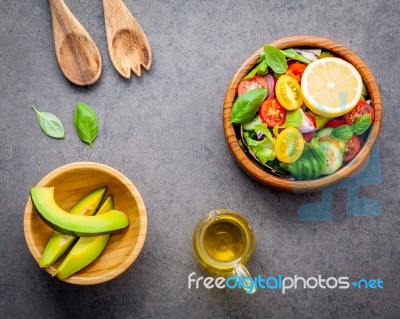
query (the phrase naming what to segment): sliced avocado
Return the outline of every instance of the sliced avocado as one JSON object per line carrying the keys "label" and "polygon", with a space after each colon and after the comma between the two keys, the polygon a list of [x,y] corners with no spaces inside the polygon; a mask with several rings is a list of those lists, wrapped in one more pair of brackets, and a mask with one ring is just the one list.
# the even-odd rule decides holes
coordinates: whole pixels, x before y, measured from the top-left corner
{"label": "sliced avocado", "polygon": [[[54,231],[47,244],[39,262],[39,266],[42,268],[46,268],[51,266],[59,257],[61,257],[74,242],[78,237],[68,235],[55,231]],[[72,208],[69,212],[69,214],[78,215],[94,215],[97,211],[103,199],[106,189],[107,188],[101,188],[92,192],[84,197],[76,204]]]}
{"label": "sliced avocado", "polygon": [[129,225],[129,221],[127,215],[120,211],[112,210],[104,214],[92,216],[81,216],[69,214],[58,206],[54,199],[54,187],[33,187],[31,190],[31,195],[33,203],[35,206],[38,214],[47,225],[60,232],[69,235],[82,237],[87,236],[95,236],[108,233],[125,228]]}
{"label": "sliced avocado", "polygon": [[[67,278],[88,265],[98,257],[104,249],[110,237],[110,234],[103,235],[92,237],[81,237],[76,243],[60,265],[57,269],[53,276],[57,276],[58,278],[63,279]],[[109,196],[105,201],[99,210],[97,215],[105,214],[109,211],[114,209],[114,204],[113,197]]]}

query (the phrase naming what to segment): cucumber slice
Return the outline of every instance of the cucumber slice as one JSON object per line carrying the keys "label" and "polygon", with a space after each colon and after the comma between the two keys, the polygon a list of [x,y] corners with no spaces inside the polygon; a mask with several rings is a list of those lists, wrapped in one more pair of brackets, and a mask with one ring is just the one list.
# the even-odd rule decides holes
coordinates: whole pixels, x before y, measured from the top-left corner
{"label": "cucumber slice", "polygon": [[318,131],[315,136],[316,137],[319,139],[321,138],[330,136],[331,132],[332,134],[333,128],[331,127],[328,127],[324,128]]}
{"label": "cucumber slice", "polygon": [[332,174],[338,170],[341,166],[343,164],[344,154],[344,153],[340,144],[335,140],[329,137],[323,137],[319,139],[319,143],[321,147],[326,155],[327,163],[326,162],[326,167],[323,173],[323,175],[328,175]]}
{"label": "cucumber slice", "polygon": [[255,126],[258,124],[262,123],[262,121],[259,115],[260,114],[256,114],[256,116],[249,122],[242,125],[244,131],[253,131]]}

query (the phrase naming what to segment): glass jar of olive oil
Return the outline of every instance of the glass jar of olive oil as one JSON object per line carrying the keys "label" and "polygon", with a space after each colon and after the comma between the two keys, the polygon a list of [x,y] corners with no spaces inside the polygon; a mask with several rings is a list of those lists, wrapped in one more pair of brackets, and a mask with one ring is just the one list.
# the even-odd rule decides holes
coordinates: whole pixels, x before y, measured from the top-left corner
{"label": "glass jar of olive oil", "polygon": [[218,210],[214,210],[204,215],[195,228],[193,236],[193,246],[194,252],[200,264],[213,274],[224,276],[226,277],[235,275],[242,279],[251,276],[245,266],[252,255],[255,244],[254,233],[251,225],[243,216],[233,210],[225,209]]}

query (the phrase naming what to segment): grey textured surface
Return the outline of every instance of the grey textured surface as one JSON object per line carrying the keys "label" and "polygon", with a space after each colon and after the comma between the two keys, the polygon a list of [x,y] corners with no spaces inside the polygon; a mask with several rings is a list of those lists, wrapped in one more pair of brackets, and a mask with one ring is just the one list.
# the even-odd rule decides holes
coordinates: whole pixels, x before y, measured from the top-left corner
{"label": "grey textured surface", "polygon": [[[209,318],[400,318],[400,282],[399,271],[400,251],[398,189],[400,148],[398,140],[399,102],[399,27],[400,5],[399,0],[379,1],[366,0],[346,1],[277,0],[265,1],[176,1],[125,1],[148,35],[153,51],[153,67],[139,79],[123,80],[113,68],[107,51],[102,6],[99,0],[68,0],[67,4],[95,40],[102,55],[103,68],[100,80],[89,88],[79,88],[69,83],[63,76],[55,59],[49,9],[46,0],[17,1],[2,0],[0,7],[0,80],[2,101],[0,112],[0,182],[2,193],[0,200],[0,318]],[[380,84],[384,108],[383,126],[379,140],[381,162],[373,164],[382,169],[382,182],[375,186],[360,187],[361,196],[373,199],[380,204],[381,217],[346,217],[347,191],[343,189],[333,191],[333,216],[330,222],[300,222],[297,213],[302,204],[320,200],[321,193],[298,195],[275,192],[254,182],[237,166],[226,144],[222,127],[222,106],[225,90],[236,69],[248,55],[264,44],[278,38],[297,34],[313,34],[329,37],[351,48],[370,66]],[[23,212],[30,188],[50,171],[64,164],[86,160],[107,164],[126,174],[140,190],[148,211],[148,236],[141,255],[133,266],[116,280],[94,287],[82,287],[64,284],[40,270],[26,246],[22,226]],[[384,282],[384,289],[291,290],[285,295],[277,291],[261,290],[250,298],[238,290],[187,289],[187,277],[192,272],[203,275],[192,254],[191,237],[194,225],[203,213],[219,207],[228,207],[243,213],[254,226],[258,246],[248,267],[254,275],[348,276],[355,279],[380,277]],[[74,131],[72,120],[75,105],[80,99],[95,108],[102,128],[92,150],[80,141]],[[47,138],[39,129],[31,104],[56,114],[64,123],[66,134],[64,141]],[[353,180],[344,186],[351,188],[358,183]]]}

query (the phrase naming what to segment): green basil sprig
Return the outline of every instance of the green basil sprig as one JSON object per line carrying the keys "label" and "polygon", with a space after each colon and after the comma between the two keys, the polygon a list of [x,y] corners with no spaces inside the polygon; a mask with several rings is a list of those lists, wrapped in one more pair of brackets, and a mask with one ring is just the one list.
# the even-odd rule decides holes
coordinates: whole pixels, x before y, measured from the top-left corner
{"label": "green basil sprig", "polygon": [[249,72],[244,78],[249,78],[255,76],[256,74],[261,75],[265,75],[268,71],[268,66],[272,69],[276,77],[286,72],[288,68],[286,58],[288,58],[302,62],[306,64],[310,64],[312,62],[291,48],[290,49],[280,50],[272,46],[268,45],[264,47],[264,51],[260,53],[260,56],[257,62],[259,64]]}
{"label": "green basil sprig", "polygon": [[244,79],[252,77],[256,75],[256,74],[261,75],[266,75],[264,74],[268,73],[268,65],[265,59],[262,59],[257,66],[248,73],[244,78]]}
{"label": "green basil sprig", "polygon": [[282,52],[282,51],[272,46],[268,45],[264,47],[265,59],[269,67],[275,72],[279,74],[282,74],[286,72],[288,68],[285,55]]}
{"label": "green basil sprig", "polygon": [[342,142],[346,142],[350,140],[352,138],[353,134],[359,135],[363,134],[370,126],[371,124],[371,115],[369,114],[365,114],[361,116],[356,118],[352,126],[346,124],[338,127],[334,128],[330,135],[333,138],[337,140]]}
{"label": "green basil sprig", "polygon": [[254,117],[258,110],[261,104],[264,100],[267,94],[267,90],[263,88],[256,88],[258,89],[253,89],[239,96],[234,103],[231,113],[231,124],[243,124],[248,122]]}
{"label": "green basil sprig", "polygon": [[291,48],[289,49],[281,50],[281,51],[285,57],[302,62],[308,64],[310,64],[312,61],[309,60],[304,57],[295,51],[295,50]]}
{"label": "green basil sprig", "polygon": [[32,106],[33,110],[36,112],[37,118],[37,119],[42,130],[45,134],[53,138],[58,138],[56,139],[64,138],[64,129],[62,124],[60,120],[56,116],[51,113],[38,111],[35,107],[36,106]]}
{"label": "green basil sprig", "polygon": [[342,142],[346,142],[350,140],[352,138],[353,134],[352,128],[349,125],[345,124],[334,128],[330,135],[333,138],[337,140]]}
{"label": "green basil sprig", "polygon": [[365,114],[361,116],[356,118],[351,128],[354,134],[359,135],[363,134],[369,128],[371,124],[371,114]]}
{"label": "green basil sprig", "polygon": [[87,143],[92,147],[94,141],[97,135],[99,127],[97,118],[96,114],[93,109],[89,107],[89,106],[82,102],[78,102],[75,109],[74,116],[74,125],[77,133],[81,140]]}

